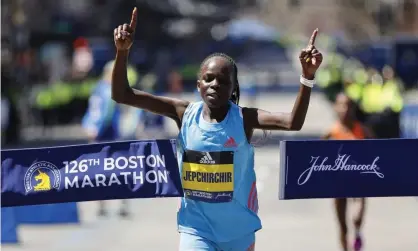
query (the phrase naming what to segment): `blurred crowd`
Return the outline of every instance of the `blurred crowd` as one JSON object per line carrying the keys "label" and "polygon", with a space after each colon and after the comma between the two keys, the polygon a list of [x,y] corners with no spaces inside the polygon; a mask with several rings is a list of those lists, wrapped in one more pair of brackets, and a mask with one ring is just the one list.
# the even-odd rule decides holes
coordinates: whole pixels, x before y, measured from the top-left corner
{"label": "blurred crowd", "polygon": [[373,67],[368,67],[364,65],[359,61],[353,58],[346,58],[337,54],[333,54],[328,60],[318,73],[317,78],[320,86],[329,101],[334,102],[338,93],[343,92],[357,104],[357,118],[373,130],[377,138],[397,138],[400,136],[399,115],[403,108],[404,102],[403,98],[405,90],[405,86],[401,79],[395,75],[394,69],[390,65],[385,65],[380,71]]}
{"label": "blurred crowd", "polygon": [[[115,54],[111,31],[118,24],[127,22],[133,7],[138,5],[139,15],[137,35],[130,57],[129,81],[133,87],[155,93],[179,93],[195,91],[196,73],[202,60],[211,52],[223,52],[233,56],[240,69],[240,84],[255,97],[267,92],[295,90],[298,84],[295,52],[299,51],[308,38],[292,31],[277,30],[251,15],[243,15],[250,9],[254,12],[268,5],[262,1],[231,1],[227,4],[222,1],[204,1],[198,4],[193,0],[185,7],[180,1],[78,0],[21,0],[17,1],[2,1],[2,137],[2,144],[15,144],[20,141],[19,136],[22,128],[32,126],[44,127],[81,124],[93,103],[92,98],[101,82],[108,81],[108,67]],[[325,61],[317,77],[320,86],[326,97],[332,102],[338,92],[345,91],[358,105],[358,117],[375,130],[378,137],[399,137],[399,114],[403,107],[403,96],[406,91],[416,88],[418,84],[418,39],[400,40],[396,38],[371,40],[359,42],[342,38],[343,30],[321,33],[318,46],[324,53]],[[131,120],[123,126],[128,127],[142,121],[144,127],[153,127],[162,123],[159,119],[144,112],[127,111],[127,107],[121,107],[122,113]],[[294,8],[295,4],[303,7],[299,1],[289,1],[287,5]],[[413,16],[404,11],[404,16]],[[412,5],[409,9],[418,9]]]}

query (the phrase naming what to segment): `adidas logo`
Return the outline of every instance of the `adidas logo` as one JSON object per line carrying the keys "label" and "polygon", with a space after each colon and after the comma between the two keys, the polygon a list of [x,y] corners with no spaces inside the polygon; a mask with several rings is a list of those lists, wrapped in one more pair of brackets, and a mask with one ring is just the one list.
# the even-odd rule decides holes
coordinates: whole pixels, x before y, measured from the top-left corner
{"label": "adidas logo", "polygon": [[232,137],[228,137],[228,140],[225,142],[224,147],[236,147],[237,145],[235,141]]}
{"label": "adidas logo", "polygon": [[199,162],[202,164],[215,164],[215,162],[212,158],[210,154],[207,151],[204,156],[201,158]]}

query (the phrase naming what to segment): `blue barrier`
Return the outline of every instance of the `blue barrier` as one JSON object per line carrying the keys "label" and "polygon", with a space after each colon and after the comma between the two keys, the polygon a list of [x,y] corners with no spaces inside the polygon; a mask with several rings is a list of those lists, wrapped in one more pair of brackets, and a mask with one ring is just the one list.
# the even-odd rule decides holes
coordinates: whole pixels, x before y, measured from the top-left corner
{"label": "blue barrier", "polygon": [[400,121],[401,133],[403,138],[418,138],[418,104],[408,104],[406,105],[405,105],[401,113],[400,117]]}
{"label": "blue barrier", "polygon": [[390,140],[332,140],[322,141],[318,140],[308,141],[282,141],[280,147],[280,166],[279,199],[288,199],[326,198],[355,197],[371,197],[418,196],[418,139],[392,139]]}
{"label": "blue barrier", "polygon": [[79,217],[76,203],[64,203],[60,204],[40,205],[15,207],[7,207],[1,208],[2,212],[1,219],[1,244],[15,244],[19,243],[18,236],[18,226],[24,224],[60,224],[79,223]]}
{"label": "blue barrier", "polygon": [[4,244],[17,244],[19,241],[18,237],[17,228],[18,225],[15,212],[15,208],[1,208],[1,243]]}
{"label": "blue barrier", "polygon": [[38,205],[26,206],[14,207],[17,220],[19,224],[62,224],[79,223],[79,217],[77,203],[61,203],[59,204],[54,204]]}
{"label": "blue barrier", "polygon": [[151,140],[149,141],[131,141],[57,147],[39,148],[2,151],[2,170],[1,197],[2,207],[19,206],[102,200],[140,198],[171,197],[183,197],[183,192],[176,157],[176,146],[174,140]]}

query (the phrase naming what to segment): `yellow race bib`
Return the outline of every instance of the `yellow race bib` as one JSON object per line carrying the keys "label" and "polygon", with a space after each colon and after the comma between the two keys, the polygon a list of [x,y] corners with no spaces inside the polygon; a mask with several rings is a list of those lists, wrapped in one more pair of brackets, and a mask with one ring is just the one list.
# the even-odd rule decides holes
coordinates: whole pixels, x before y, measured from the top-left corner
{"label": "yellow race bib", "polygon": [[233,151],[211,152],[203,152],[187,150],[185,151],[183,156],[182,177],[183,188],[186,197],[190,199],[212,203],[230,202],[233,198],[234,182],[234,170],[233,159],[234,153]]}

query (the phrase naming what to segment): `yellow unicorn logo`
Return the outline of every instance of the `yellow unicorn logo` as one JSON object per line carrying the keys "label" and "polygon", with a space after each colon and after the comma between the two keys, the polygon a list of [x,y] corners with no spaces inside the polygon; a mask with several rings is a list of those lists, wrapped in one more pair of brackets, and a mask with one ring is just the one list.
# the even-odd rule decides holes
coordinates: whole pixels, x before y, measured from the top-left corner
{"label": "yellow unicorn logo", "polygon": [[35,180],[37,181],[41,181],[36,185],[34,186],[34,190],[37,191],[46,191],[51,190],[51,187],[50,178],[47,174],[43,172],[39,169],[38,168],[38,172],[39,174],[35,176]]}

